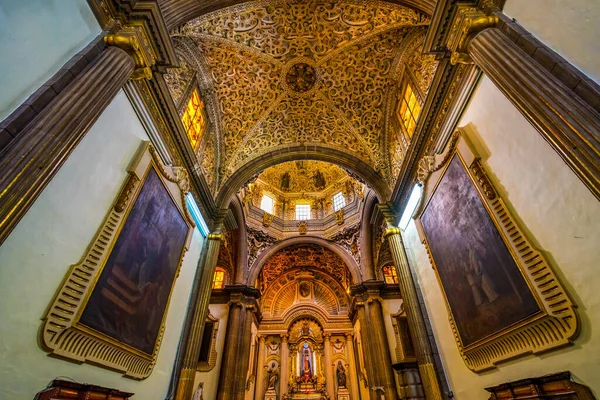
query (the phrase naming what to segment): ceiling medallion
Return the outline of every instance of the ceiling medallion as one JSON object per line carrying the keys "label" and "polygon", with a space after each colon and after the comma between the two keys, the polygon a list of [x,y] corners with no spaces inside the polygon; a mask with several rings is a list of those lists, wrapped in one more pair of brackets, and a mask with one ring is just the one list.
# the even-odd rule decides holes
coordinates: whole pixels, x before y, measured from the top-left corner
{"label": "ceiling medallion", "polygon": [[286,74],[285,79],[287,84],[290,89],[296,92],[303,93],[308,91],[314,87],[317,79],[317,75],[314,67],[304,62],[300,62],[293,64]]}

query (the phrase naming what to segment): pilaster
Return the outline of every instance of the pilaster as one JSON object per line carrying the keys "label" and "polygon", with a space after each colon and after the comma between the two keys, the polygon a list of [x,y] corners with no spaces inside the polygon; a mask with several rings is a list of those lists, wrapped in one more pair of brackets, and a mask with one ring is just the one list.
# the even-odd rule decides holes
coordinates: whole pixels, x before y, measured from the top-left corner
{"label": "pilaster", "polygon": [[282,340],[281,345],[281,353],[280,384],[280,396],[282,396],[288,392],[288,388],[289,382],[288,378],[290,374],[289,367],[290,357],[288,344],[289,334],[282,334],[281,337]]}
{"label": "pilaster", "polygon": [[409,326],[412,341],[415,348],[419,370],[427,399],[442,399],[443,397],[435,367],[430,343],[428,337],[427,331],[420,306],[417,293],[408,262],[401,236],[401,230],[395,224],[397,217],[393,211],[389,207],[381,206],[380,211],[384,214],[388,226],[384,235],[389,245],[396,268],[401,292]]}
{"label": "pilaster", "polygon": [[179,355],[182,359],[181,366],[176,365],[174,373],[177,387],[175,398],[179,400],[186,400],[191,398],[196,369],[205,322],[207,316],[212,284],[220,247],[223,237],[219,230],[208,235],[205,245],[206,247],[199,260],[196,272],[195,281],[191,296],[196,301],[188,308],[182,341],[180,345]]}
{"label": "pilaster", "polygon": [[329,396],[333,399],[335,395],[334,390],[334,385],[333,366],[332,359],[331,336],[329,332],[324,335],[324,347],[325,365],[325,369],[326,389]]}
{"label": "pilaster", "polygon": [[353,337],[352,333],[346,333],[346,346],[348,354],[347,353],[348,360],[354,360],[354,362],[349,362],[349,370],[351,391],[351,395],[353,400],[360,400],[359,385],[359,380],[357,370],[357,365],[359,365],[359,360],[355,359],[355,354],[353,341]]}

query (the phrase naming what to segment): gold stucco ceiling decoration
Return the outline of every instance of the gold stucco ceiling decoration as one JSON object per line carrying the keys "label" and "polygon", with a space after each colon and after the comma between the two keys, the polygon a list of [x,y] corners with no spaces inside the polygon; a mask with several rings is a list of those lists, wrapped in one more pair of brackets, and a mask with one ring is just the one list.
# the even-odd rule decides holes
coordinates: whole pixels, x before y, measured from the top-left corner
{"label": "gold stucco ceiling decoration", "polygon": [[270,187],[285,193],[315,193],[323,191],[342,180],[348,177],[348,174],[341,168],[333,164],[323,162],[302,160],[298,161],[284,163],[268,168],[258,176],[258,179]]}
{"label": "gold stucco ceiling decoration", "polygon": [[343,260],[336,254],[330,250],[318,245],[312,244],[300,244],[287,247],[277,252],[267,260],[262,269],[259,278],[260,287],[263,292],[267,290],[270,284],[276,280],[280,275],[286,271],[297,268],[321,270],[325,272],[336,280],[346,289],[351,283],[351,275]]}
{"label": "gold stucco ceiling decoration", "polygon": [[364,161],[384,176],[390,172],[386,165],[386,151],[382,140],[385,125],[386,93],[398,81],[393,72],[394,61],[399,57],[404,41],[412,31],[429,23],[426,16],[410,8],[384,2],[351,0],[326,2],[310,0],[252,1],[210,13],[191,21],[177,30],[176,34],[191,40],[202,54],[211,76],[218,103],[223,151],[220,160],[218,186],[247,162],[263,154],[291,145],[312,145],[341,150]]}

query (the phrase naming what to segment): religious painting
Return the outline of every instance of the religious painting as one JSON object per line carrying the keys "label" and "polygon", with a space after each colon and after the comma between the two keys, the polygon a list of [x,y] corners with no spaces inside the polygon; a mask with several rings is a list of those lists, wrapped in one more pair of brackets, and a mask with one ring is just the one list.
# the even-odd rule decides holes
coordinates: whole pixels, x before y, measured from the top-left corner
{"label": "religious painting", "polygon": [[460,351],[468,367],[476,372],[495,367],[498,362],[524,354],[541,352],[569,344],[578,334],[578,320],[574,306],[543,254],[535,248],[505,205],[501,196],[488,178],[483,166],[463,132],[459,130],[453,135],[445,152],[434,157],[425,158],[419,163],[418,180],[423,186],[423,198],[416,212],[416,225],[418,233],[428,252],[448,308],[450,324]]}
{"label": "religious painting", "polygon": [[534,314],[540,310],[535,298],[529,289],[515,261],[488,214],[459,157],[455,155],[421,217],[421,223],[425,232],[432,255],[464,346],[470,345]]}
{"label": "religious painting", "polygon": [[194,225],[185,205],[185,190],[189,185],[186,171],[162,165],[158,154],[148,143],[144,143],[132,164],[127,178],[119,195],[83,259],[72,267],[47,315],[42,335],[45,347],[57,355],[82,362],[86,360],[123,372],[128,376],[138,379],[146,378],[152,371],[163,334],[167,308],[183,256],[188,247]]}
{"label": "religious painting", "polygon": [[184,246],[187,233],[187,226],[183,218],[157,174],[155,170],[151,168],[129,215],[83,312],[79,322],[84,325],[125,344],[151,355],[153,351],[175,275]]}

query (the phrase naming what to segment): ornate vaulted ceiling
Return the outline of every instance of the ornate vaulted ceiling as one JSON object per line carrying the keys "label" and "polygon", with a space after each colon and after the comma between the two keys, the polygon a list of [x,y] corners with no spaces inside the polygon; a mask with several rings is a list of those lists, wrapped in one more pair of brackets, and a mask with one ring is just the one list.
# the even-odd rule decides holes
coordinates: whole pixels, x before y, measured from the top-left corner
{"label": "ornate vaulted ceiling", "polygon": [[258,177],[259,180],[270,187],[284,193],[317,193],[322,191],[348,177],[348,174],[341,168],[335,165],[328,163],[316,161],[294,161],[280,164],[266,169]]}
{"label": "ornate vaulted ceiling", "polygon": [[171,72],[167,80],[174,98],[179,101],[191,76],[196,76],[206,104],[212,130],[205,137],[198,153],[202,170],[212,190],[216,192],[233,173],[251,160],[264,154],[293,145],[317,146],[344,151],[364,161],[382,176],[392,186],[402,152],[401,142],[388,136],[398,136],[398,129],[391,121],[403,74],[409,69],[421,92],[426,92],[435,70],[433,57],[421,55],[419,49],[424,38],[428,17],[415,9],[385,2],[352,0],[329,2],[310,0],[279,0],[250,2],[207,14],[189,22],[172,33],[183,68]]}

